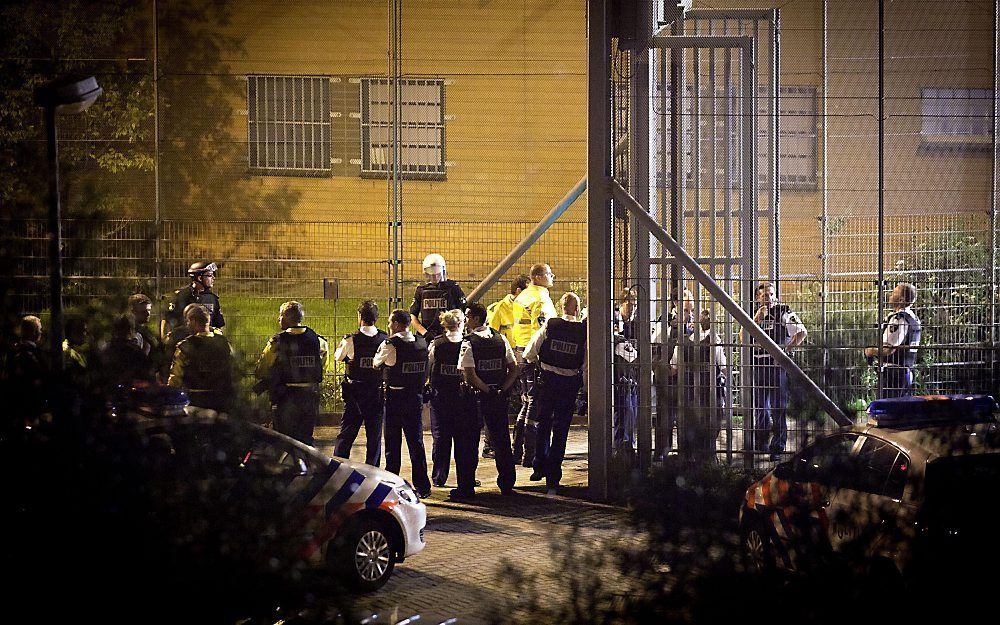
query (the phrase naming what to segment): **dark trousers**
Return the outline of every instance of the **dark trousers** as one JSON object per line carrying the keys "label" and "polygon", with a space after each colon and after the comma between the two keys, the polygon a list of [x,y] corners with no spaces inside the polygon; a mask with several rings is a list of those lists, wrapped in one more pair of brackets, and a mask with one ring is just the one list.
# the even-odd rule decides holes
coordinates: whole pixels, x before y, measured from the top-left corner
{"label": "dark trousers", "polygon": [[462,494],[474,494],[475,486],[476,472],[479,460],[479,440],[482,428],[482,423],[477,412],[476,404],[471,398],[463,397],[454,414],[453,426],[457,488]]}
{"label": "dark trousers", "polygon": [[[456,448],[456,463],[458,456],[458,450],[457,433],[459,420],[466,416],[463,398],[458,395],[458,389],[445,392],[436,392],[430,403],[430,420],[432,436],[432,458],[431,481],[437,485],[444,485],[449,474],[453,441]],[[478,448],[478,437],[475,442]]]}
{"label": "dark trousers", "polygon": [[891,398],[902,397],[912,395],[912,386],[913,380],[912,369],[907,367],[885,366],[880,370],[880,380],[882,389],[881,394],[881,398]]}
{"label": "dark trousers", "polygon": [[533,464],[534,470],[545,475],[547,487],[554,488],[559,485],[562,475],[561,465],[565,455],[567,440],[577,394],[583,381],[579,375],[564,376],[548,372],[541,372],[541,377],[537,389],[538,415],[539,419],[536,452]]}
{"label": "dark trousers", "polygon": [[430,491],[431,485],[428,477],[426,455],[422,434],[422,412],[423,404],[421,394],[416,391],[388,389],[386,393],[384,434],[385,446],[386,470],[398,475],[401,467],[401,456],[402,440],[405,435],[412,467],[412,483],[418,492],[425,493]]}
{"label": "dark trousers", "polygon": [[515,460],[512,453],[508,417],[509,398],[505,395],[487,395],[479,394],[477,398],[480,419],[478,422],[484,423],[489,432],[495,451],[495,462],[498,473],[497,485],[503,492],[513,488],[516,479]]}
{"label": "dark trousers", "polygon": [[676,375],[670,375],[669,365],[665,363],[656,363],[654,380],[656,396],[656,412],[657,418],[655,444],[655,455],[661,456],[673,448],[673,434],[676,422],[677,402],[678,401]]}
{"label": "dark trousers", "polygon": [[379,466],[381,460],[382,438],[382,428],[384,412],[384,404],[380,386],[374,385],[366,389],[356,383],[346,384],[342,387],[345,405],[343,417],[334,452],[337,457],[350,458],[351,449],[363,424],[366,434],[366,450],[365,463],[374,466]]}
{"label": "dark trousers", "polygon": [[301,389],[292,387],[285,390],[276,400],[273,419],[275,430],[310,446],[314,445],[313,435],[319,407],[320,395],[313,389]]}
{"label": "dark trousers", "polygon": [[537,437],[538,407],[535,401],[535,393],[536,365],[525,363],[522,369],[518,382],[522,404],[514,428],[513,455],[515,462],[527,466],[531,466],[535,455],[535,442]]}
{"label": "dark trousers", "polygon": [[638,401],[637,384],[634,380],[627,377],[620,377],[615,384],[615,403],[612,418],[613,449],[618,450],[627,447],[634,449],[636,444],[637,406]]}
{"label": "dark trousers", "polygon": [[758,451],[769,451],[773,453],[784,451],[787,440],[786,410],[788,401],[788,385],[786,372],[768,358],[754,358],[752,372],[754,415],[754,449]]}

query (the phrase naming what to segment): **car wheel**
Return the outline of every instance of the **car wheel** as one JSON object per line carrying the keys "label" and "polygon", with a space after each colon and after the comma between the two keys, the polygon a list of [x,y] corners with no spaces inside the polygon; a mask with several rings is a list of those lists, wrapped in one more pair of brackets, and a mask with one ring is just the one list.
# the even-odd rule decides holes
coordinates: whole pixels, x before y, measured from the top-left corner
{"label": "car wheel", "polygon": [[333,553],[331,564],[348,585],[364,592],[374,591],[384,585],[391,575],[394,568],[396,557],[396,550],[391,533],[384,522],[374,519],[364,519],[348,527],[337,539],[337,548]]}
{"label": "car wheel", "polygon": [[762,521],[758,518],[753,516],[745,519],[741,529],[741,549],[745,570],[757,574],[772,574],[775,570],[775,561],[771,542],[764,530]]}

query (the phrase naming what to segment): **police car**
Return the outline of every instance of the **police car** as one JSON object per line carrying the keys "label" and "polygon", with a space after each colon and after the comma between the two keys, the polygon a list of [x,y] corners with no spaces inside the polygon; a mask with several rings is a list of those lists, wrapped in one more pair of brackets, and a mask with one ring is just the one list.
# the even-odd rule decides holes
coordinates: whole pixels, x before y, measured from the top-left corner
{"label": "police car", "polygon": [[423,550],[426,509],[411,485],[399,476],[366,464],[325,456],[315,449],[272,430],[225,417],[184,415],[170,419],[138,419],[135,425],[152,500],[150,518],[169,531],[181,548],[192,545],[198,550],[215,549],[245,561],[272,569],[281,565],[326,567],[339,579],[360,590],[369,592],[382,586],[392,574],[395,564]]}
{"label": "police car", "polygon": [[991,396],[954,395],[911,397],[873,401],[868,408],[868,424],[844,428],[818,438],[788,461],[779,464],[747,490],[739,514],[741,545],[748,568],[757,571],[808,571],[825,565],[849,563],[852,568],[899,589],[930,576],[981,569],[996,549],[995,516],[987,513],[1000,489],[1000,434],[997,423],[998,405]]}

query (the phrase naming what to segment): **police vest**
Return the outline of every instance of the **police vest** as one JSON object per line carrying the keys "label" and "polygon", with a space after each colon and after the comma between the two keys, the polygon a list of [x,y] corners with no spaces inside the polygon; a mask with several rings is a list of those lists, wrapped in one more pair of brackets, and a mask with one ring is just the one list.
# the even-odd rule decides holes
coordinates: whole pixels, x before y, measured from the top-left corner
{"label": "police vest", "polygon": [[580,369],[584,363],[587,327],[585,322],[566,321],[560,318],[553,318],[547,322],[544,339],[539,351],[539,358],[541,362],[548,365],[565,369]]}
{"label": "police vest", "polygon": [[442,336],[433,341],[434,349],[434,363],[431,369],[431,384],[434,389],[446,392],[456,392],[462,380],[461,372],[458,365],[461,342],[453,342]]}
{"label": "police vest", "polygon": [[[790,309],[787,305],[779,304],[770,308],[758,323],[761,328],[778,346],[787,344],[790,338],[786,324],[782,321],[786,314],[792,314]],[[757,347],[754,355],[757,357],[769,356],[763,348]]]}
{"label": "police vest", "polygon": [[904,309],[891,314],[889,318],[891,324],[895,317],[907,321],[908,325],[907,332],[898,348],[884,360],[886,364],[910,368],[914,366],[916,360],[917,350],[914,348],[920,344],[921,334],[921,324],[919,319],[911,312]]}
{"label": "police vest", "polygon": [[276,383],[290,384],[299,383],[318,383],[322,381],[323,373],[323,364],[321,360],[319,335],[309,328],[305,328],[303,333],[280,332],[274,336],[276,351],[276,359],[273,371]]}
{"label": "police vest", "polygon": [[419,317],[421,325],[429,329],[433,327],[433,335],[441,334],[439,316],[442,312],[459,307],[462,303],[460,298],[456,292],[457,284],[449,279],[438,284],[430,283],[418,287],[418,291],[421,295]]}
{"label": "police vest", "polygon": [[413,341],[405,341],[401,337],[395,336],[388,339],[389,343],[393,345],[396,351],[396,361],[394,365],[389,367],[387,379],[389,386],[404,388],[413,392],[418,392],[423,386],[427,376],[428,347],[427,343],[422,337],[418,337]]}
{"label": "police vest", "polygon": [[174,299],[168,307],[167,316],[174,326],[184,324],[183,311],[190,304],[200,304],[206,307],[210,314],[210,321],[209,325],[213,328],[223,328],[225,324],[221,309],[220,300],[214,292],[207,290],[197,293],[193,287],[176,290]]}
{"label": "police vest", "polygon": [[[487,323],[492,329],[505,337],[512,346],[516,345],[515,327],[517,320],[526,315],[525,310],[520,304],[516,303],[513,295],[508,295],[503,299],[490,305],[487,310]],[[530,316],[528,316],[529,321],[530,325]]]}
{"label": "police vest", "polygon": [[367,336],[359,330],[351,335],[354,351],[352,358],[345,362],[347,378],[353,383],[364,385],[374,385],[380,381],[380,377],[373,365],[373,358],[378,349],[387,338],[387,334],[379,329],[374,336]]}
{"label": "police vest", "polygon": [[230,348],[227,338],[219,334],[210,335],[193,335],[186,338],[177,345],[184,356],[184,368],[183,385],[190,393],[192,405],[206,408],[223,409],[228,405],[232,389],[232,364]]}
{"label": "police vest", "polygon": [[506,359],[506,350],[503,339],[500,335],[494,332],[487,338],[475,333],[467,335],[464,340],[469,341],[475,363],[476,374],[485,384],[493,386],[501,385],[505,379],[507,374]]}
{"label": "police vest", "polygon": [[[538,330],[545,321],[545,316],[542,295],[548,293],[547,288],[530,285],[514,301],[514,320],[513,335],[515,339],[514,347],[526,347],[534,333]],[[522,295],[526,296],[518,302]]]}

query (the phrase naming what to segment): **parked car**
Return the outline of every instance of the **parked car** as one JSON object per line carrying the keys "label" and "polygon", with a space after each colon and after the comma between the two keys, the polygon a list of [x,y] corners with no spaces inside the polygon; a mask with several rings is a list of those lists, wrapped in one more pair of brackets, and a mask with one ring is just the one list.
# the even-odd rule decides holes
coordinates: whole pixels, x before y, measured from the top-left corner
{"label": "parked car", "polygon": [[937,574],[952,575],[991,563],[989,554],[996,551],[995,515],[989,514],[1000,485],[1000,435],[997,423],[998,403],[990,396],[950,395],[876,400],[868,408],[868,423],[823,435],[749,487],[739,513],[742,549],[749,568],[759,571],[803,571],[845,563],[878,579],[883,587],[901,587]]}
{"label": "parked car", "polygon": [[181,551],[209,556],[225,555],[265,567],[307,565],[326,568],[358,590],[370,591],[381,587],[391,575],[396,564],[424,549],[425,507],[410,484],[399,476],[359,462],[325,456],[317,450],[274,431],[252,424],[220,416],[183,416],[166,419],[139,419],[135,424],[151,520]]}

